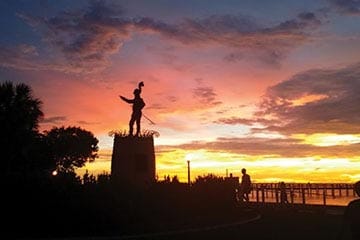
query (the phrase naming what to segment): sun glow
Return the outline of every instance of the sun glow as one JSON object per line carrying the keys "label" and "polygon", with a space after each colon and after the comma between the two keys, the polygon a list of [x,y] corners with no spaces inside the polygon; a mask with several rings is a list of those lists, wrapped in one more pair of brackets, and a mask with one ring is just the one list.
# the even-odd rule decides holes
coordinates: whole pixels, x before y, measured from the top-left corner
{"label": "sun glow", "polygon": [[335,134],[319,133],[317,134],[313,134],[309,135],[303,134],[296,134],[292,136],[293,138],[298,139],[303,141],[303,143],[312,145],[317,146],[326,146],[347,145],[359,143],[360,143],[360,134]]}
{"label": "sun glow", "polygon": [[[226,152],[219,152],[202,149],[200,150],[187,150],[176,148],[171,149],[158,149],[156,153],[156,173],[159,180],[168,175],[173,176],[177,175],[181,182],[187,182],[187,161],[190,161],[192,182],[198,176],[205,175],[211,173],[220,176],[226,176],[226,174],[231,173],[235,176],[241,176],[241,168],[246,168],[254,181],[255,182],[276,182],[280,180],[290,182],[352,182],[359,178],[360,161],[358,157],[350,158],[326,158],[318,156],[295,158],[286,158],[274,156],[258,155],[257,156]],[[111,162],[109,152],[104,151],[101,158],[92,163],[88,163],[84,168],[78,169],[77,172],[81,177],[86,170],[95,175],[103,173],[110,173]]]}
{"label": "sun glow", "polygon": [[286,158],[274,156],[257,155],[257,156],[224,152],[209,151],[204,149],[200,150],[194,150],[172,149],[174,150],[162,151],[157,154],[157,172],[159,176],[172,175],[177,175],[181,181],[187,182],[187,160],[191,161],[191,172],[192,182],[198,176],[212,173],[224,177],[227,173],[231,173],[235,176],[241,176],[241,168],[245,167],[249,172],[255,182],[271,182],[279,179],[296,182],[331,182],[335,181],[342,182],[352,182],[358,172],[356,169],[360,169],[360,164],[356,159],[340,158],[324,158],[319,156],[295,158]]}
{"label": "sun glow", "polygon": [[292,106],[302,106],[312,102],[314,102],[328,98],[328,97],[329,96],[320,94],[316,95],[315,94],[313,95],[306,95],[299,98],[291,101]]}

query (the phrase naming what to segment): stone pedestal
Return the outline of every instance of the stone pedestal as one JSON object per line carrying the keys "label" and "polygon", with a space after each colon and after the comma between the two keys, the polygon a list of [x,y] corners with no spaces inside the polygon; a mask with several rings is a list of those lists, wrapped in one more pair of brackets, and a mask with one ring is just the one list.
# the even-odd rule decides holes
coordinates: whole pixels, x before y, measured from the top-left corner
{"label": "stone pedestal", "polygon": [[146,187],[155,182],[155,158],[153,137],[151,136],[132,137],[115,134],[114,139],[111,167],[111,177],[115,182],[126,185],[131,186],[142,187],[140,188]]}

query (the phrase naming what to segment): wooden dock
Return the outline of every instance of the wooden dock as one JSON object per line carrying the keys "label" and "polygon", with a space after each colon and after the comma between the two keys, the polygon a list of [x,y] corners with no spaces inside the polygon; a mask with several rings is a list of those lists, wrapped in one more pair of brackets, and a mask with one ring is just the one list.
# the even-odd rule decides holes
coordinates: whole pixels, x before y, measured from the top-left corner
{"label": "wooden dock", "polygon": [[[252,183],[252,190],[249,196],[252,201],[258,203],[264,203],[268,202],[277,203],[284,203],[293,204],[295,203],[308,204],[309,200],[312,199],[317,198],[317,202],[320,199],[321,204],[325,206],[328,205],[328,200],[331,199],[346,197],[351,198],[351,197],[355,198],[356,194],[354,190],[354,184],[340,183],[331,183],[333,184],[325,183],[285,183],[285,187],[281,190],[278,183]],[[282,190],[285,195],[288,202],[282,202],[283,200],[280,196]]]}

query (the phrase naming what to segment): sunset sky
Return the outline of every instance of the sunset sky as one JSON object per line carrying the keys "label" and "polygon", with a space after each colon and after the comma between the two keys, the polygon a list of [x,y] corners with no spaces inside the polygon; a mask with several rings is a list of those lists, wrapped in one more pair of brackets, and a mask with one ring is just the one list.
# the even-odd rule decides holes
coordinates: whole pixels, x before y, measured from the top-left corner
{"label": "sunset sky", "polygon": [[244,166],[254,181],[339,182],[353,182],[360,179],[360,1],[356,0],[274,0],[270,1],[244,0],[213,0],[95,1],[1,0],[0,5],[0,82],[26,83],[32,87],[34,96],[42,100],[45,117],[41,123],[41,131],[57,126],[79,126],[93,132],[99,140],[99,158],[79,171],[79,175],[86,169],[93,173],[109,172],[113,140],[109,133],[113,130],[127,131],[132,107],[120,100],[119,94],[131,99],[139,81],[144,81],[142,96],[146,104],[143,113],[157,124],[153,125],[143,117],[142,128],[161,133],[155,140],[157,174],[161,180],[164,175],[178,175],[181,181],[187,181],[186,161],[191,160],[191,178],[210,172],[224,177],[227,172],[239,177]]}

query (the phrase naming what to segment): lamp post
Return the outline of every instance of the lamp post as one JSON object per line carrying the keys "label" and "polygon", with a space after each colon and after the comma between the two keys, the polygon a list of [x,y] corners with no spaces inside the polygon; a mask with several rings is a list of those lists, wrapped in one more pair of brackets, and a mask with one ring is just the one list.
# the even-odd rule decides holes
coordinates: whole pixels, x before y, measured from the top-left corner
{"label": "lamp post", "polygon": [[188,182],[189,188],[191,184],[190,179],[190,160],[187,160],[187,168],[188,174],[187,172],[188,176]]}

